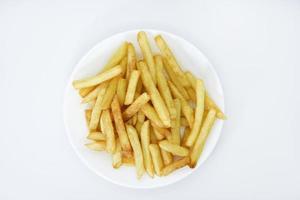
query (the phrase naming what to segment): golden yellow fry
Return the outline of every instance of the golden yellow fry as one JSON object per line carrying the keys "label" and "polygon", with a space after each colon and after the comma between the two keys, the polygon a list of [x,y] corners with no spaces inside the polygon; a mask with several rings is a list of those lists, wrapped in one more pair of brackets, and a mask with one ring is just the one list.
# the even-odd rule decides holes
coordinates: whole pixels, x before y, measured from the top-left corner
{"label": "golden yellow fry", "polygon": [[92,110],[91,117],[89,125],[89,129],[92,130],[96,130],[98,126],[101,113],[101,105],[103,98],[104,95],[106,91],[107,87],[107,85],[109,84],[105,83],[100,85],[102,86],[101,88],[98,93],[98,94],[95,105],[94,106]]}
{"label": "golden yellow fry", "polygon": [[162,37],[163,36],[159,35],[155,37],[155,41],[163,56],[164,57],[165,57],[168,63],[172,68],[175,73],[179,78],[180,82],[184,85],[183,86],[187,87],[190,85],[188,81],[185,78],[184,74],[181,69],[176,60],[174,55],[173,54],[165,41]]}
{"label": "golden yellow fry", "polygon": [[192,147],[199,133],[200,128],[202,123],[204,108],[204,102],[205,90],[203,82],[201,80],[197,80],[196,83],[196,98],[197,98],[195,114],[194,123],[192,127],[191,131],[184,145],[188,147]]}
{"label": "golden yellow fry", "polygon": [[137,175],[138,179],[140,179],[144,173],[145,171],[144,167],[143,154],[141,146],[138,135],[134,127],[130,125],[126,124],[126,128],[131,145],[133,149],[135,161]]}
{"label": "golden yellow fry", "polygon": [[119,77],[117,77],[113,78],[113,79],[109,81],[108,86],[106,90],[105,94],[101,103],[101,108],[102,110],[107,109],[109,109],[112,101],[115,95],[117,87],[117,85]]}
{"label": "golden yellow fry", "polygon": [[135,49],[132,43],[129,43],[128,46],[127,60],[127,64],[126,79],[129,79],[129,77],[132,71],[136,69],[136,54]]}
{"label": "golden yellow fry", "polygon": [[145,115],[144,114],[140,109],[139,112],[137,114],[137,120],[138,122],[142,122],[142,124],[145,120]]}
{"label": "golden yellow fry", "polygon": [[188,137],[190,133],[190,128],[188,127],[186,127],[184,131],[184,132],[181,142],[181,146],[184,146]]}
{"label": "golden yellow fry", "polygon": [[83,88],[79,90],[79,95],[83,98],[86,96],[98,86],[91,86],[93,87]]}
{"label": "golden yellow fry", "polygon": [[181,156],[183,157],[188,156],[189,152],[190,151],[186,148],[179,145],[173,144],[166,140],[162,140],[164,141],[160,141],[159,144],[160,148],[173,154],[174,155]]}
{"label": "golden yellow fry", "polygon": [[79,80],[77,80],[73,81],[73,87],[76,89],[84,88],[97,85],[113,78],[121,74],[122,72],[122,67],[119,65],[117,65],[109,70],[102,73],[98,75],[91,77]]}
{"label": "golden yellow fry", "polygon": [[97,142],[93,142],[91,143],[85,144],[86,147],[92,150],[97,151],[104,151],[106,149],[106,145],[105,141],[95,141]]}
{"label": "golden yellow fry", "polygon": [[123,120],[127,121],[129,119],[136,113],[138,112],[143,105],[147,103],[150,99],[149,95],[146,93],[144,93],[138,97],[123,113],[122,116],[123,114]]}
{"label": "golden yellow fry", "polygon": [[164,165],[163,164],[162,156],[161,155],[159,146],[156,144],[150,144],[149,147],[150,153],[152,158],[155,171],[155,173],[159,176],[163,175],[162,174],[162,172],[161,172]]}
{"label": "golden yellow fry", "polygon": [[85,117],[87,125],[89,126],[92,112],[92,109],[88,109],[86,110],[85,111]]}
{"label": "golden yellow fry", "polygon": [[103,123],[101,125],[102,130],[106,137],[106,151],[111,154],[115,152],[116,144],[114,130],[113,125],[111,119],[110,111],[108,110],[103,110],[101,117]]}
{"label": "golden yellow fry", "polygon": [[152,160],[149,149],[150,141],[150,127],[149,122],[148,120],[144,122],[141,129],[140,135],[142,147],[144,158],[144,162],[146,170],[150,177],[154,177],[154,170]]}
{"label": "golden yellow fry", "polygon": [[98,93],[102,86],[101,87],[101,83],[99,86],[98,84],[96,88],[95,88],[83,98],[81,102],[83,103],[87,103],[97,98]]}
{"label": "golden yellow fry", "polygon": [[192,101],[192,102],[196,102],[196,94],[194,90],[192,89],[194,88],[189,87],[187,88],[186,89],[186,90],[189,96]]}
{"label": "golden yellow fry", "polygon": [[157,81],[156,80],[156,68],[152,53],[151,48],[148,41],[147,36],[145,32],[142,31],[138,33],[137,38],[138,42],[145,60],[147,64],[149,70],[151,74],[152,79],[154,84],[156,85]]}
{"label": "golden yellow fry", "polygon": [[172,135],[171,140],[170,142],[177,145],[180,145],[180,124],[181,108],[181,104],[179,99],[174,99],[174,103],[176,110],[176,118],[171,120],[171,131]]}
{"label": "golden yellow fry", "polygon": [[165,135],[160,132],[154,127],[153,128],[153,132],[155,136],[157,139],[157,140],[161,140],[165,138]]}
{"label": "golden yellow fry", "polygon": [[158,115],[162,122],[166,127],[170,127],[171,124],[170,119],[169,113],[167,108],[155,85],[153,81],[145,63],[143,62],[139,62],[138,67],[141,73],[141,76],[143,84],[146,89],[146,90],[150,96],[152,103]]}
{"label": "golden yellow fry", "polygon": [[164,100],[169,111],[171,119],[175,118],[176,116],[176,112],[174,104],[170,90],[168,86],[166,78],[163,73],[163,64],[161,56],[157,55],[153,58],[155,58],[155,62],[157,70],[156,72],[157,78],[157,83],[158,89]]}
{"label": "golden yellow fry", "polygon": [[187,120],[189,124],[189,125],[191,128],[194,122],[194,112],[193,110],[188,103],[183,97],[172,82],[170,81],[168,81],[169,86],[171,90],[172,94],[174,97],[179,99],[181,103],[182,111],[182,112],[184,116]]}
{"label": "golden yellow fry", "polygon": [[163,128],[156,126],[152,121],[151,124],[153,128],[154,129],[162,135],[167,138],[171,137],[172,135],[170,131],[168,130],[170,129],[164,128]]}
{"label": "golden yellow fry", "polygon": [[124,104],[124,102],[126,94],[127,84],[127,80],[122,78],[120,78],[118,82],[117,89],[117,91],[116,91],[120,105],[121,106],[125,105]]}
{"label": "golden yellow fry", "polygon": [[120,64],[122,68],[122,74],[121,72],[120,77],[124,77],[126,73],[127,69],[127,57],[124,57],[121,62]]}
{"label": "golden yellow fry", "polygon": [[189,157],[185,157],[179,160],[177,160],[170,164],[166,166],[162,169],[162,175],[165,176],[171,173],[176,170],[185,166],[189,163],[190,160]]}
{"label": "golden yellow fry", "polygon": [[183,86],[180,80],[178,75],[176,75],[172,68],[169,65],[166,61],[164,63],[164,67],[166,70],[169,77],[172,82],[176,87],[181,94],[183,96],[185,100],[189,100],[189,96],[187,92]]}
{"label": "golden yellow fry", "polygon": [[98,141],[105,141],[106,139],[106,137],[103,133],[99,132],[90,132],[87,137],[87,139]]}
{"label": "golden yellow fry", "polygon": [[212,127],[215,121],[216,115],[216,111],[215,109],[211,109],[208,113],[206,118],[204,121],[202,126],[198,137],[194,145],[191,150],[190,157],[191,158],[190,167],[193,168],[195,167],[198,160],[202,152],[209,134]]}
{"label": "golden yellow fry", "polygon": [[116,145],[116,149],[112,156],[112,164],[113,168],[117,169],[118,168],[122,165],[122,158],[121,147],[120,142],[121,141],[117,140]]}
{"label": "golden yellow fry", "polygon": [[173,162],[173,157],[171,153],[166,151],[162,149],[160,149],[164,165],[168,165]]}
{"label": "golden yellow fry", "polygon": [[[205,94],[205,98],[204,102],[205,106],[205,110],[215,109],[217,112],[217,118],[225,120],[226,118],[225,114],[220,109],[209,95],[207,91]],[[196,89],[196,82],[197,78],[190,72],[189,71],[185,72],[185,77],[186,75],[187,79],[191,84],[191,85],[195,91]]]}
{"label": "golden yellow fry", "polygon": [[137,84],[140,76],[140,72],[136,70],[133,70],[130,75],[129,81],[126,94],[124,103],[125,105],[129,105],[134,101],[134,97],[136,90]]}
{"label": "golden yellow fry", "polygon": [[180,125],[184,127],[190,126],[189,125],[187,121],[186,118],[182,117],[180,119]]}
{"label": "golden yellow fry", "polygon": [[131,152],[130,151],[132,150],[131,147],[127,134],[122,116],[121,110],[120,108],[120,104],[119,104],[117,95],[116,94],[112,102],[111,107],[112,112],[115,125],[116,130],[119,137],[120,142],[122,149],[122,150]]}
{"label": "golden yellow fry", "polygon": [[150,126],[150,140],[151,144],[157,144],[157,139],[154,133],[153,128],[154,127]]}
{"label": "golden yellow fry", "polygon": [[134,157],[122,157],[122,165],[127,166],[135,166],[135,162]]}
{"label": "golden yellow fry", "polygon": [[141,109],[141,110],[148,119],[154,124],[158,127],[165,127],[161,120],[160,119],[154,108],[148,103],[146,103]]}

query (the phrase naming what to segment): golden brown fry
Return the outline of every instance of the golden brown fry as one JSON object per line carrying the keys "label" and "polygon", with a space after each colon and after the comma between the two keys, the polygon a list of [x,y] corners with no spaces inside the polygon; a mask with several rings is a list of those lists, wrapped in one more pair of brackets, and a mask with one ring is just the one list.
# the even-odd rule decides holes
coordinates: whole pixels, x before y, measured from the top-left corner
{"label": "golden brown fry", "polygon": [[93,87],[84,88],[80,89],[79,92],[80,96],[83,98],[86,96],[98,86],[91,86]]}
{"label": "golden brown fry", "polygon": [[183,112],[185,118],[186,118],[191,128],[194,122],[194,112],[193,110],[188,103],[183,97],[172,82],[170,81],[168,81],[169,86],[171,90],[172,94],[174,97],[179,99],[181,103],[182,110],[182,114]]}
{"label": "golden brown fry", "polygon": [[177,160],[170,164],[166,166],[162,169],[162,175],[165,176],[176,170],[185,166],[188,164],[190,159],[188,158],[190,157],[185,157],[179,160]]}
{"label": "golden brown fry", "polygon": [[112,101],[115,95],[117,87],[117,85],[119,77],[117,77],[113,78],[113,79],[109,81],[108,86],[106,90],[105,94],[101,103],[101,108],[102,110],[107,109],[109,109]]}
{"label": "golden brown fry", "polygon": [[137,84],[140,76],[140,72],[136,70],[133,70],[130,75],[129,81],[126,94],[124,103],[125,105],[129,105],[134,101],[134,97],[136,90]]}
{"label": "golden brown fry", "polygon": [[136,113],[137,113],[142,106],[147,103],[150,99],[149,95],[146,93],[144,93],[138,97],[123,113],[122,116],[123,114],[123,120],[127,121],[129,119]]}
{"label": "golden brown fry", "polygon": [[142,93],[143,89],[143,84],[141,80],[142,79],[139,79],[137,84],[134,98],[135,99]]}
{"label": "golden brown fry", "polygon": [[98,141],[105,141],[106,139],[106,137],[103,133],[99,132],[90,132],[87,137],[87,139]]}
{"label": "golden brown fry", "polygon": [[183,157],[188,156],[189,152],[190,151],[186,148],[175,144],[173,144],[166,140],[162,140],[164,141],[160,141],[159,144],[160,148],[173,154],[174,155],[181,156]]}
{"label": "golden brown fry", "polygon": [[92,112],[92,109],[88,109],[86,110],[85,111],[85,117],[87,125],[89,126]]}
{"label": "golden brown fry", "polygon": [[192,89],[194,88],[189,87],[187,88],[186,89],[186,90],[189,96],[192,101],[192,102],[196,102],[196,94],[194,90]]}
{"label": "golden brown fry", "polygon": [[152,144],[157,144],[157,139],[154,133],[153,127],[151,125],[150,127],[150,140]]}
{"label": "golden brown fry", "polygon": [[108,110],[103,110],[101,117],[102,122],[101,125],[102,130],[106,137],[106,151],[111,154],[115,152],[116,144],[114,130],[113,125],[111,120],[110,111]]}
{"label": "golden brown fry", "polygon": [[194,123],[192,127],[191,131],[184,145],[188,147],[192,147],[195,141],[198,136],[199,132],[202,122],[203,115],[204,109],[204,101],[205,91],[203,82],[201,80],[197,80],[196,85],[196,96],[197,100],[196,105],[195,118]]}
{"label": "golden brown fry", "polygon": [[181,142],[181,146],[185,146],[186,141],[190,133],[190,128],[188,127],[186,127],[184,131],[184,132]]}
{"label": "golden brown fry", "polygon": [[124,102],[126,94],[127,84],[127,80],[122,78],[120,78],[118,82],[117,89],[117,91],[116,91],[120,105],[121,106],[125,105],[124,104]]}
{"label": "golden brown fry", "polygon": [[180,125],[184,127],[188,127],[189,125],[186,119],[187,118],[181,117],[180,121]]}
{"label": "golden brown fry", "polygon": [[109,70],[102,73],[98,75],[91,77],[79,80],[77,80],[73,81],[73,87],[76,89],[84,88],[97,85],[113,78],[121,74],[123,69],[122,68],[120,65],[117,65]]}
{"label": "golden brown fry", "polygon": [[95,88],[83,98],[81,102],[83,103],[87,103],[97,98],[98,93],[102,86],[101,87],[101,83],[99,86],[98,84],[96,88]]}
{"label": "golden brown fry", "polygon": [[168,108],[170,115],[171,119],[175,118],[176,116],[176,112],[174,104],[170,90],[168,86],[166,78],[163,73],[163,64],[161,56],[157,55],[153,58],[155,58],[155,62],[157,70],[156,72],[157,78],[157,83],[158,89],[164,100]]}
{"label": "golden brown fry", "polygon": [[158,115],[162,122],[166,127],[170,127],[171,124],[170,119],[169,113],[167,108],[155,85],[153,82],[150,74],[145,63],[143,62],[139,62],[138,67],[141,73],[141,76],[143,84],[146,89],[146,90],[150,96],[152,103]]}
{"label": "golden brown fry", "polygon": [[190,156],[191,160],[190,165],[191,168],[194,168],[202,152],[209,134],[212,127],[215,121],[216,115],[216,111],[215,109],[211,109],[208,113],[206,118],[204,121],[202,126],[198,137],[191,151]]}
{"label": "golden brown fry", "polygon": [[176,110],[176,118],[174,119],[172,119],[171,124],[171,134],[172,132],[171,140],[170,142],[174,144],[180,145],[180,122],[181,108],[181,104],[179,99],[174,99],[174,103]]}
{"label": "golden brown fry", "polygon": [[122,73],[118,76],[123,77],[124,77],[126,73],[127,69],[127,57],[124,57],[121,62],[120,64],[122,68]]}
{"label": "golden brown fry", "polygon": [[101,113],[101,105],[103,98],[104,95],[106,91],[107,87],[107,83],[101,84],[102,86],[103,87],[99,90],[96,102],[92,110],[91,117],[89,125],[89,129],[92,130],[96,130],[98,126]]}
{"label": "golden brown fry", "polygon": [[154,108],[148,103],[146,103],[141,109],[141,110],[148,119],[154,124],[158,127],[165,127],[161,120],[160,119]]}
{"label": "golden brown fry", "polygon": [[145,32],[142,31],[138,33],[137,38],[139,45],[143,54],[145,60],[147,64],[149,70],[151,74],[152,79],[154,84],[156,85],[157,82],[156,77],[156,68],[152,53],[151,48],[148,41],[147,36]]}
{"label": "golden brown fry", "polygon": [[160,149],[164,165],[168,165],[173,162],[173,157],[171,153],[166,151],[162,149]]}
{"label": "golden brown fry", "polygon": [[143,123],[145,121],[145,117],[144,113],[140,110],[139,111],[137,114],[137,121]]}
{"label": "golden brown fry", "polygon": [[121,147],[120,142],[121,141],[117,140],[116,145],[116,149],[112,156],[112,164],[113,168],[117,169],[118,168],[122,165],[122,158]]}
{"label": "golden brown fry", "polygon": [[176,75],[179,77],[180,81],[183,85],[183,86],[187,87],[190,85],[188,81],[185,78],[184,74],[181,69],[176,60],[174,55],[173,54],[165,41],[162,37],[163,36],[159,35],[155,37],[155,41],[163,56],[164,57],[165,57],[168,63],[172,68]]}
{"label": "golden brown fry", "polygon": [[125,127],[123,120],[121,111],[117,96],[116,94],[112,102],[111,107],[116,130],[119,137],[121,146],[124,151],[128,151],[130,152],[132,150],[130,144]]}
{"label": "golden brown fry", "polygon": [[153,128],[154,129],[162,135],[167,138],[171,137],[172,135],[170,131],[168,130],[170,129],[164,128],[163,128],[156,126],[152,121],[151,124]]}
{"label": "golden brown fry", "polygon": [[91,143],[85,144],[86,147],[92,150],[97,151],[104,151],[106,149],[106,145],[105,141],[95,141],[97,142],[93,142]]}
{"label": "golden brown fry", "polygon": [[135,166],[135,162],[134,157],[122,157],[122,165],[127,166]]}
{"label": "golden brown fry", "polygon": [[138,179],[140,179],[144,173],[145,172],[143,160],[143,154],[141,146],[138,135],[134,127],[130,125],[126,124],[126,128],[131,145],[133,149],[135,161],[136,168],[137,174]]}
{"label": "golden brown fry", "polygon": [[144,162],[146,170],[150,177],[154,177],[154,170],[152,160],[149,149],[150,141],[150,129],[149,122],[148,120],[144,122],[141,129],[140,135],[142,147],[144,158]]}
{"label": "golden brown fry", "polygon": [[129,79],[131,72],[136,69],[136,54],[135,49],[132,43],[129,43],[128,46],[127,63],[126,79]]}
{"label": "golden brown fry", "polygon": [[161,155],[159,146],[156,144],[150,144],[149,147],[150,153],[152,158],[155,171],[155,173],[159,176],[161,176],[162,172],[161,173],[163,166],[163,162],[162,157]]}

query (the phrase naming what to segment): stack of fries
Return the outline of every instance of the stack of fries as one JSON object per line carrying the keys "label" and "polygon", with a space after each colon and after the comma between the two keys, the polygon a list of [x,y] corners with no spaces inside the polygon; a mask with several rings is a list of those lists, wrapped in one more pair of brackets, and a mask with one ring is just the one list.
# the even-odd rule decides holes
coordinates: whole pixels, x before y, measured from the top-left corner
{"label": "stack of fries", "polygon": [[74,88],[78,89],[83,103],[87,103],[91,107],[85,110],[85,114],[89,132],[87,138],[93,142],[85,145],[90,149],[97,151],[105,151],[112,155],[112,167],[117,168],[124,166],[136,166],[137,178],[141,178],[146,171],[150,177],[159,176],[166,176],[175,170],[186,166],[195,167],[216,118],[221,119],[226,119],[224,114],[209,96],[202,80],[196,78],[191,72],[182,70],[164,39],[159,35],[154,38],[161,54],[153,55],[145,32],[139,32],[137,38],[143,57],[138,60],[135,48],[132,43],[124,42],[109,60],[100,73],[95,76],[73,81]]}

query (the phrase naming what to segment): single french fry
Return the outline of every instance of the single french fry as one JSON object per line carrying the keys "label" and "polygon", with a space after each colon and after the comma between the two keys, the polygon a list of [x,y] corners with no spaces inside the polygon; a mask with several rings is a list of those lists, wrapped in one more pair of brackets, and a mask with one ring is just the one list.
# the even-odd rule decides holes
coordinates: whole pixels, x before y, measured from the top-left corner
{"label": "single french fry", "polygon": [[163,175],[162,174],[162,172],[161,172],[164,165],[163,164],[162,156],[161,155],[159,146],[156,144],[150,144],[149,147],[150,153],[152,158],[155,171],[155,173],[159,176]]}
{"label": "single french fry", "polygon": [[99,90],[100,90],[102,86],[101,87],[101,83],[99,86],[98,84],[96,88],[95,88],[83,98],[81,102],[83,103],[87,103],[97,98]]}
{"label": "single french fry", "polygon": [[160,149],[164,165],[168,165],[173,162],[173,157],[171,153],[166,151],[162,149]]}
{"label": "single french fry", "polygon": [[140,72],[136,70],[133,70],[130,75],[129,81],[126,94],[124,103],[125,105],[129,105],[134,101],[134,97],[136,90],[137,84],[140,76]]}
{"label": "single french fry", "polygon": [[176,116],[176,111],[172,97],[170,90],[168,86],[166,78],[163,73],[163,62],[161,56],[157,55],[153,58],[155,58],[155,62],[157,70],[156,72],[157,78],[157,83],[158,89],[164,100],[169,111],[171,119],[175,118]]}
{"label": "single french fry", "polygon": [[86,147],[92,150],[97,151],[104,151],[106,149],[106,145],[105,141],[96,141],[91,143],[85,144]]}
{"label": "single french fry", "polygon": [[121,149],[121,145],[119,140],[117,140],[116,143],[116,149],[112,156],[112,164],[113,168],[117,169],[118,168],[122,165],[122,156]]}
{"label": "single french fry", "polygon": [[180,120],[180,125],[184,127],[188,127],[189,125],[186,119],[187,118],[181,117]]}
{"label": "single french fry", "polygon": [[121,62],[120,64],[122,68],[122,74],[121,72],[120,77],[125,77],[127,69],[127,57],[124,57]]}
{"label": "single french fry", "polygon": [[131,152],[132,151],[131,147],[127,134],[121,112],[120,106],[117,95],[116,94],[112,102],[111,107],[112,112],[115,125],[116,130],[119,137],[120,142],[122,149],[122,150]]}
{"label": "single french fry", "polygon": [[150,177],[154,177],[154,170],[152,160],[149,149],[150,141],[150,127],[149,122],[148,120],[144,122],[141,129],[140,135],[142,147],[144,158],[144,162],[146,170]]}
{"label": "single french fry", "polygon": [[154,108],[148,103],[146,103],[141,109],[141,110],[148,119],[154,124],[158,127],[162,127],[161,128],[165,127],[164,125],[160,119]]}
{"label": "single french fry", "polygon": [[165,176],[171,173],[176,170],[185,166],[188,165],[188,164],[190,161],[189,157],[185,157],[179,160],[177,160],[166,166],[162,169],[162,175]]}
{"label": "single french fry", "polygon": [[86,79],[77,80],[73,81],[73,87],[76,89],[84,88],[94,86],[104,82],[113,78],[121,74],[123,69],[122,68],[120,65],[118,65],[98,75],[92,77],[84,78]]}
{"label": "single french fry", "polygon": [[127,121],[129,119],[136,113],[140,110],[141,107],[147,103],[150,99],[149,95],[146,93],[144,93],[138,97],[123,113],[122,116],[123,114],[123,120]]}
{"label": "single french fry", "polygon": [[122,157],[122,165],[127,166],[135,166],[135,162],[134,157]]}
{"label": "single french fry", "polygon": [[191,160],[189,165],[190,165],[191,168],[194,168],[202,152],[209,134],[212,127],[215,121],[216,115],[216,110],[214,109],[210,109],[207,115],[207,116],[204,121],[199,134],[198,138],[197,138],[195,143],[191,150],[190,156]]}
{"label": "single french fry", "polygon": [[127,84],[127,80],[123,78],[120,78],[118,82],[117,89],[117,91],[116,91],[120,105],[121,106],[125,105],[124,104],[124,102],[126,94]]}
{"label": "single french fry", "polygon": [[185,146],[186,141],[190,133],[190,128],[188,127],[186,127],[184,131],[184,132],[181,142],[181,146]]}
{"label": "single french fry", "polygon": [[146,33],[142,31],[138,33],[137,38],[138,42],[145,60],[147,64],[149,70],[151,74],[152,79],[154,84],[156,85],[157,81],[156,80],[156,68],[152,53],[147,37]]}
{"label": "single french fry", "polygon": [[139,62],[138,67],[141,73],[141,76],[143,84],[146,89],[146,90],[150,96],[152,103],[158,115],[162,122],[166,127],[170,127],[171,124],[170,119],[169,113],[167,108],[155,85],[153,81],[145,63],[143,62]]}
{"label": "single french fry", "polygon": [[127,60],[127,64],[126,79],[129,79],[131,72],[136,69],[136,54],[135,49],[132,43],[129,43],[128,45]]}
{"label": "single french fry", "polygon": [[154,133],[153,126],[150,126],[150,140],[151,144],[157,144],[157,142],[158,142],[156,137]]}
{"label": "single french fry", "polygon": [[191,131],[184,145],[188,147],[192,147],[198,136],[200,128],[202,123],[204,108],[204,104],[205,90],[203,82],[204,81],[198,80],[196,82],[196,98],[197,98],[195,114],[194,123],[192,127]]}
{"label": "single french fry", "polygon": [[194,112],[193,110],[188,103],[183,97],[172,82],[170,81],[168,81],[169,86],[171,90],[172,94],[174,97],[179,99],[181,103],[182,111],[182,112],[184,116],[187,120],[189,124],[189,125],[191,128],[194,122]]}
{"label": "single french fry", "polygon": [[114,130],[113,125],[111,120],[110,111],[108,110],[103,110],[103,111],[101,116],[103,124],[102,122],[101,126],[102,130],[106,137],[106,151],[109,153],[113,154],[115,152],[116,144]]}
{"label": "single french fry", "polygon": [[145,117],[144,113],[140,110],[139,111],[137,114],[137,121],[143,123],[145,121]]}
{"label": "single french fry", "polygon": [[170,142],[174,144],[180,145],[180,123],[181,107],[181,103],[179,99],[174,99],[174,103],[176,110],[176,118],[171,120],[171,131],[172,135],[171,140]]}
{"label": "single french fry", "polygon": [[191,101],[194,102],[196,102],[196,94],[194,90],[192,89],[194,88],[189,87],[187,88],[186,89],[186,90],[189,96]]}
{"label": "single french fry", "polygon": [[139,180],[145,172],[143,154],[141,146],[138,135],[134,127],[130,125],[126,124],[126,128],[131,145],[133,149],[135,161],[137,176]]}
{"label": "single french fry", "polygon": [[92,110],[91,117],[89,125],[89,129],[92,130],[96,130],[98,126],[101,113],[101,105],[103,98],[104,94],[105,94],[107,87],[108,84],[106,83],[100,85],[102,85],[102,86],[98,93],[98,94],[95,105],[94,106]]}
{"label": "single french fry", "polygon": [[189,100],[189,96],[187,92],[181,82],[178,75],[176,75],[172,68],[171,69],[171,65],[170,67],[168,63],[165,59],[164,64],[164,68],[165,68],[170,79],[174,84],[178,90],[184,98],[185,100]]}
{"label": "single french fry", "polygon": [[85,117],[87,125],[88,126],[89,126],[92,112],[92,109],[89,109],[85,110]]}
{"label": "single french fry", "polygon": [[79,95],[83,98],[86,96],[98,86],[91,86],[93,87],[83,88],[79,90]]}
{"label": "single french fry", "polygon": [[117,87],[117,85],[119,77],[117,77],[113,78],[113,79],[109,81],[108,86],[102,101],[101,104],[101,108],[102,110],[107,109],[109,109],[111,105],[111,103],[115,95]]}
{"label": "single french fry", "polygon": [[174,155],[181,156],[183,157],[188,156],[189,152],[190,151],[186,148],[175,144],[173,144],[166,140],[162,140],[164,141],[160,141],[159,144],[160,148],[164,149],[164,150],[169,152],[173,154]]}
{"label": "single french fry", "polygon": [[103,133],[99,132],[90,132],[87,137],[87,139],[98,141],[105,141],[106,139],[106,137]]}
{"label": "single french fry", "polygon": [[163,36],[159,35],[155,37],[155,41],[163,56],[164,57],[165,57],[169,65],[171,66],[175,73],[179,78],[181,83],[186,87],[190,85],[188,81],[186,80],[183,72],[177,62],[174,55],[173,54],[165,41],[162,37]]}

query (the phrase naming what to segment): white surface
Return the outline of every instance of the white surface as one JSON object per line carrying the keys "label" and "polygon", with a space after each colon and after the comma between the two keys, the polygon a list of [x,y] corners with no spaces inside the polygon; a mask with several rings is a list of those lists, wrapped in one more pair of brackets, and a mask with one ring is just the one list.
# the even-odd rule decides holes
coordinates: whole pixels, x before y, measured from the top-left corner
{"label": "white surface", "polygon": [[[38,1],[7,1],[0,1],[0,89],[1,93],[0,108],[0,199],[101,199],[110,195],[118,199],[156,199],[196,197],[203,199],[284,199],[299,199],[300,171],[300,130],[299,126],[300,100],[299,86],[300,66],[299,54],[300,50],[300,2],[296,0],[278,1],[257,0],[251,1],[181,1],[177,0],[155,1],[75,1]],[[186,38],[203,51],[214,65],[223,85],[225,96],[228,119],[222,131],[222,136],[213,154],[204,165],[191,176],[169,187],[152,190],[133,190],[116,186],[96,176],[81,163],[69,144],[63,125],[62,112],[63,92],[69,76],[75,65],[87,50],[97,42],[115,33],[141,27],[165,30]]]}
{"label": "white surface", "polygon": [[[136,172],[135,168],[122,167],[117,170],[113,169],[111,165],[111,156],[104,152],[93,152],[86,148],[84,144],[91,142],[85,138],[88,131],[84,115],[85,106],[81,104],[81,98],[76,90],[71,86],[73,81],[91,76],[97,74],[120,45],[125,41],[132,42],[136,49],[136,53],[139,58],[142,54],[137,43],[137,35],[140,30],[131,30],[114,35],[96,44],[79,62],[71,75],[65,92],[64,103],[64,120],[67,132],[71,143],[79,157],[86,165],[90,169],[98,175],[116,184],[132,188],[156,188],[169,185],[183,179],[198,169],[207,159],[214,149],[220,137],[223,124],[223,120],[216,120],[200,158],[195,168],[191,169],[187,167],[176,171],[168,176],[160,178],[152,178],[147,175],[143,176],[139,181],[136,177]],[[147,33],[153,54],[160,53],[154,42],[154,37],[160,34],[165,39],[175,55],[183,69],[191,71],[195,76],[204,80],[205,86],[216,103],[224,110],[224,97],[221,84],[217,75],[212,65],[203,54],[197,48],[187,41],[173,34],[157,30],[152,30],[142,30]]]}

